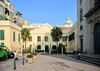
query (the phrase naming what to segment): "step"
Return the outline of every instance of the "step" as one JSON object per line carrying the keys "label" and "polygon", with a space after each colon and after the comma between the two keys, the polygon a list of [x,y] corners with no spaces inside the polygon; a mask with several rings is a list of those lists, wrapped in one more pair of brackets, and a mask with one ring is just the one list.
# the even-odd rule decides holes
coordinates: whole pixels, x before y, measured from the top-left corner
{"label": "step", "polygon": [[[97,58],[90,57],[86,56],[81,56],[80,59],[81,60],[94,64],[100,66],[100,60]],[[76,55],[72,56],[71,57],[78,59],[78,56]]]}

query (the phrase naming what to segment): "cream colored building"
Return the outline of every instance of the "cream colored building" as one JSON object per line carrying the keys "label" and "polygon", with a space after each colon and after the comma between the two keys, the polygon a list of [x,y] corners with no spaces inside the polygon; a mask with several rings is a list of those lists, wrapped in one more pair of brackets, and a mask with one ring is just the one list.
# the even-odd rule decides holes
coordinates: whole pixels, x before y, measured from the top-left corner
{"label": "cream colored building", "polygon": [[77,28],[77,22],[75,22],[71,28],[69,30],[69,37],[68,42],[69,46],[68,50],[70,50],[70,52],[77,51],[78,49],[78,45],[77,38],[78,40],[77,33],[78,35]]}
{"label": "cream colored building", "polygon": [[36,24],[28,25],[24,25],[23,28],[28,28],[30,30],[31,36],[30,34],[30,38],[31,39],[27,40],[27,42],[26,46],[32,48],[33,51],[34,49],[37,50],[44,50],[45,51],[49,49],[52,49],[53,46],[56,46],[56,43],[52,40],[51,36],[50,32],[51,34],[51,29],[53,29],[53,27],[47,23],[43,24],[39,23],[34,23]]}
{"label": "cream colored building", "polygon": [[22,28],[14,23],[13,23],[9,21],[0,21],[0,44],[2,44],[6,45],[7,48],[11,51],[15,50],[20,51],[21,49],[22,40],[20,38],[20,31]]}
{"label": "cream colored building", "polygon": [[[51,35],[51,31],[53,28],[52,26],[47,23],[42,24],[40,23],[34,23],[31,25],[30,25],[25,21],[24,20],[22,24],[24,24],[23,28],[28,28],[30,30],[31,36],[30,34],[30,38],[31,39],[27,40],[27,45],[26,46],[32,49],[33,52],[34,48],[36,50],[44,50],[45,53],[48,49],[55,50],[57,49],[56,44],[57,43],[53,41]],[[77,46],[77,24],[76,22],[73,26],[70,19],[68,17],[63,25],[59,25],[53,27],[59,27],[59,29],[60,27],[63,33],[62,37],[59,42],[60,43],[64,44],[62,45],[68,45],[64,47],[66,47],[66,52],[73,52]],[[69,36],[73,34],[71,33],[74,33],[74,39],[73,39],[69,41]]]}
{"label": "cream colored building", "polygon": [[20,31],[22,28],[21,15],[23,15],[19,12],[15,12],[14,14],[14,6],[10,1],[4,0],[0,0],[0,44],[6,45],[6,46],[10,51],[17,50],[19,53],[23,44],[22,40],[20,38]]}

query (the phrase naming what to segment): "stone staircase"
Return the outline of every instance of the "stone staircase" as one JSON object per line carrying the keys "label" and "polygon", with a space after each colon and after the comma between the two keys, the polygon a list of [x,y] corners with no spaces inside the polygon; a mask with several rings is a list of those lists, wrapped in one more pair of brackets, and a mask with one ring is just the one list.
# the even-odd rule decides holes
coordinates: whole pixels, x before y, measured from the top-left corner
{"label": "stone staircase", "polygon": [[[96,57],[98,56],[91,56],[87,55],[89,56],[85,55],[81,55],[80,58],[80,60],[82,60],[96,65],[100,66],[100,56]],[[78,56],[76,55],[71,55],[71,57],[78,59]]]}

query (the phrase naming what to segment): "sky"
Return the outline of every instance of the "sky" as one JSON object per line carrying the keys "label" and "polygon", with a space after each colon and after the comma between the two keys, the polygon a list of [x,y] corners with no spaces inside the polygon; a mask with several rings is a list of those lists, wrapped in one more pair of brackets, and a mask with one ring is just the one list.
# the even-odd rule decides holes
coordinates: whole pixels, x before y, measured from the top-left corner
{"label": "sky", "polygon": [[76,4],[76,0],[9,0],[14,6],[15,7],[14,10],[16,13],[17,11],[20,12],[22,15],[22,20],[27,20],[30,24],[35,23],[44,23],[48,22],[48,24],[50,24],[52,26],[59,25],[63,25],[65,20],[67,19],[65,18],[70,18],[74,24],[77,20],[77,11]]}

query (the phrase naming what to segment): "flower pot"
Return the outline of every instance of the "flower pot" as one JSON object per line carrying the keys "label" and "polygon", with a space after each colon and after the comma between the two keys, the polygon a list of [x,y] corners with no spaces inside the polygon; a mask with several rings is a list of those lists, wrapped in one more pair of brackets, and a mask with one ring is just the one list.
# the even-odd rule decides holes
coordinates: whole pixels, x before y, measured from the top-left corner
{"label": "flower pot", "polygon": [[33,58],[28,58],[28,62],[29,64],[33,63]]}
{"label": "flower pot", "polygon": [[37,59],[37,55],[33,55],[33,59],[37,60],[35,59]]}

